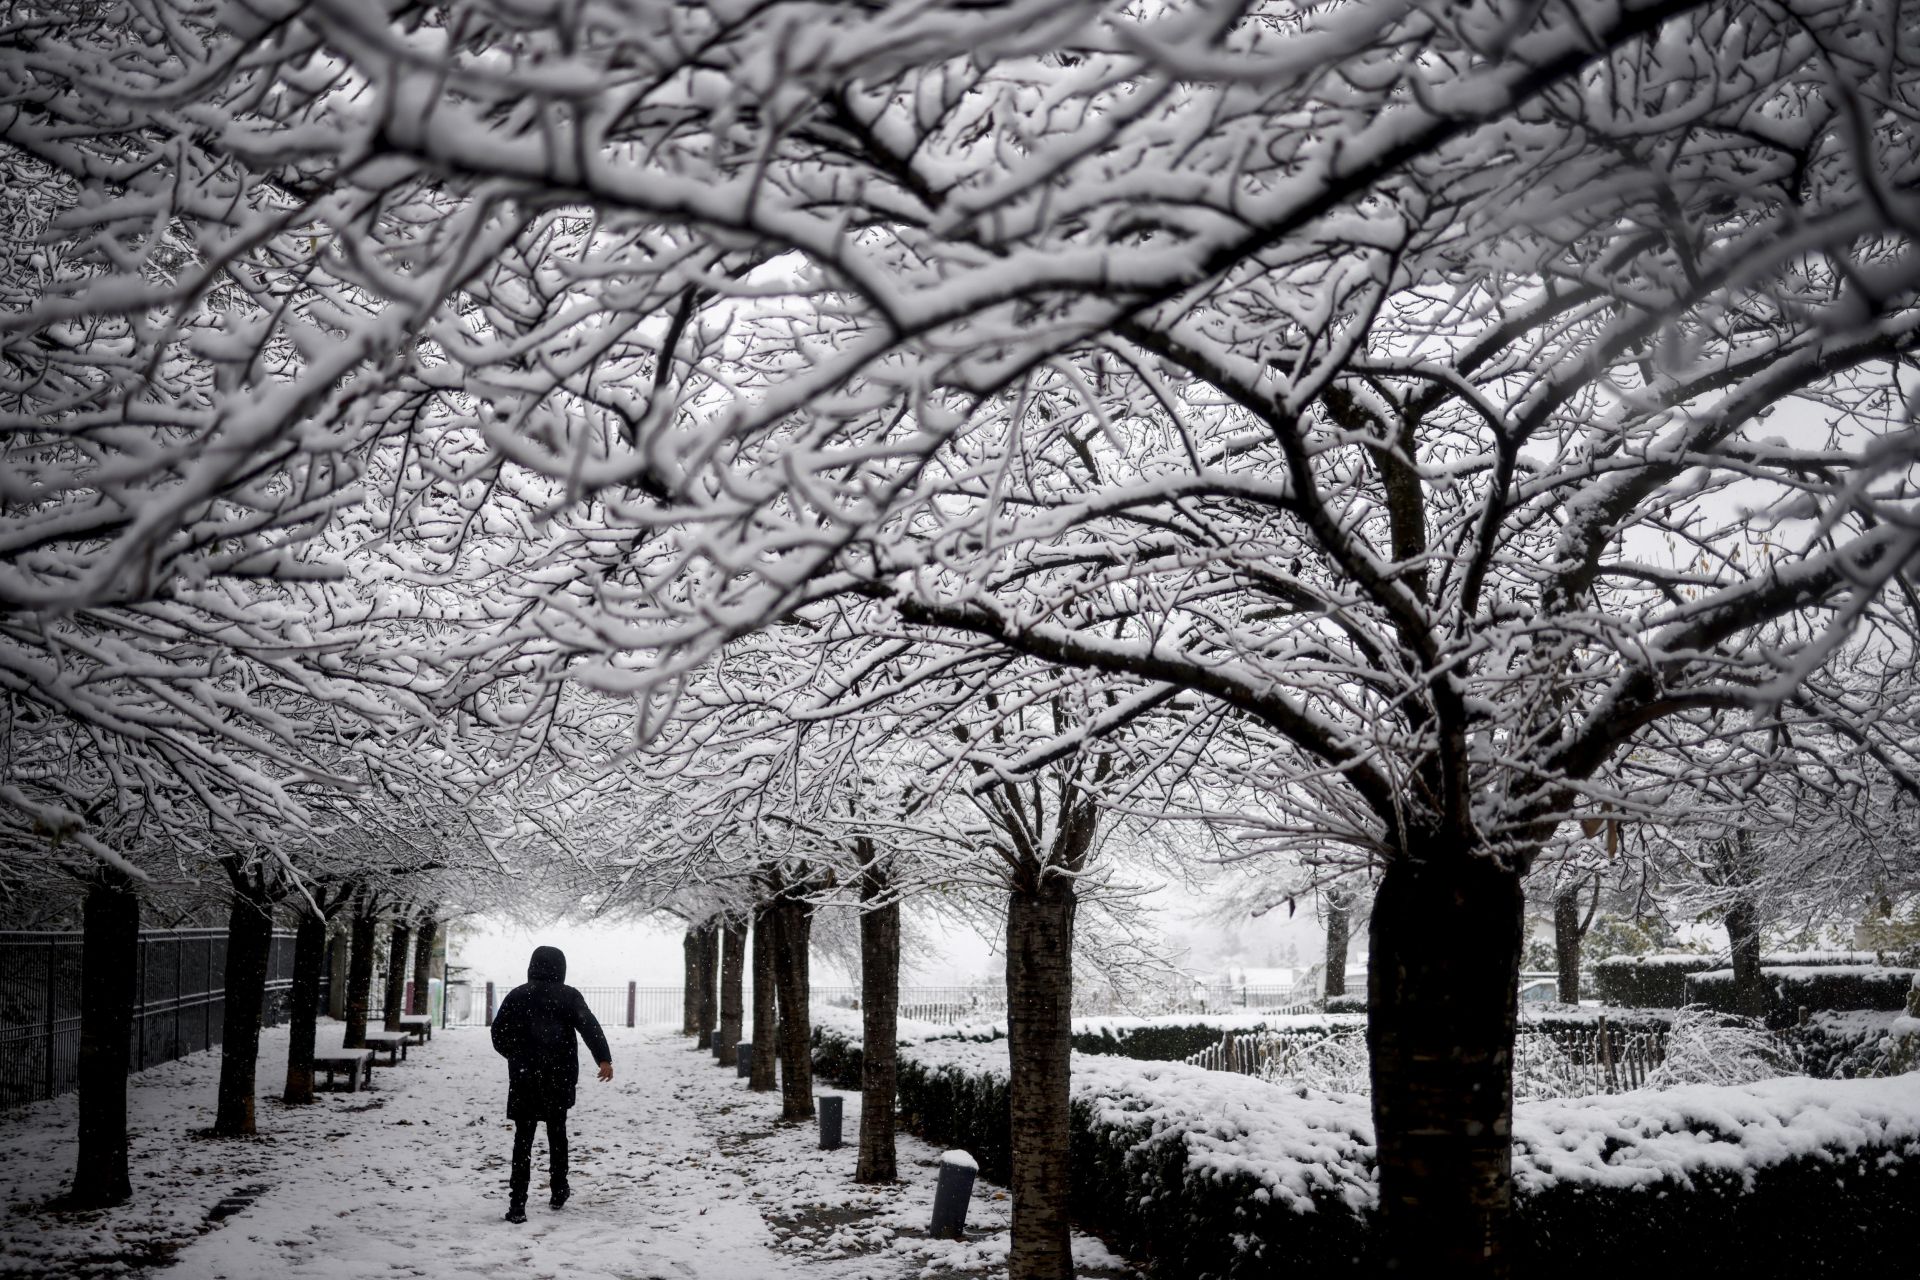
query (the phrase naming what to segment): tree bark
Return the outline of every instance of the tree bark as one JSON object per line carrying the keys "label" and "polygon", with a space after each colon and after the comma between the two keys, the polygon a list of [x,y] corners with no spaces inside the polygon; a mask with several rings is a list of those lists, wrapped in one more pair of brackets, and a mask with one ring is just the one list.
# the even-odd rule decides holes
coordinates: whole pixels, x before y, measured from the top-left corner
{"label": "tree bark", "polygon": [[1345,892],[1330,889],[1326,895],[1325,947],[1326,955],[1324,963],[1325,985],[1324,995],[1329,998],[1346,994],[1346,974],[1350,941],[1352,900]]}
{"label": "tree bark", "polygon": [[377,923],[377,916],[372,905],[364,904],[357,909],[352,921],[348,943],[349,947],[346,1011],[346,1026],[342,1044],[349,1048],[364,1047],[371,992]]}
{"label": "tree bark", "polygon": [[1069,1129],[1072,975],[1071,961],[1077,902],[1072,878],[1058,875],[1040,877],[1037,884],[1014,886],[1009,896],[1006,935],[1010,1081],[1012,1240],[1009,1261],[1009,1280],[1072,1280],[1068,1213]]}
{"label": "tree bark", "polygon": [[862,1108],[856,1181],[871,1183],[896,1181],[897,1018],[899,995],[900,940],[900,909],[897,898],[878,906],[871,905],[891,888],[885,871],[869,868],[861,880],[862,900],[869,904],[861,917],[861,979],[863,1015]]}
{"label": "tree bark", "polygon": [[427,917],[415,933],[413,967],[413,996],[407,1012],[414,1015],[424,1015],[430,1012],[429,992],[434,948],[440,925],[431,917]]}
{"label": "tree bark", "polygon": [[719,966],[719,925],[717,921],[711,921],[697,931],[699,947],[697,968],[700,985],[697,1015],[699,1022],[696,1038],[696,1049],[710,1052],[712,1037],[718,1022],[718,1004],[715,993]]}
{"label": "tree bark", "polygon": [[719,1059],[723,1067],[734,1068],[736,1059],[736,1047],[741,1039],[743,1020],[744,971],[747,936],[746,925],[730,921],[725,925],[722,940],[722,951],[719,1032],[721,1041]]}
{"label": "tree bark", "polygon": [[328,1014],[344,1023],[347,1017],[350,954],[349,933],[347,929],[329,930],[332,935],[328,949]]}
{"label": "tree bark", "polygon": [[1375,899],[1370,934],[1368,1030],[1380,1190],[1379,1271],[1395,1274],[1506,1277],[1511,1199],[1512,1053],[1516,1031],[1519,964],[1524,940],[1524,905],[1519,874],[1461,850],[1429,847],[1419,863],[1405,857],[1390,864]]}
{"label": "tree bark", "polygon": [[803,901],[783,897],[774,904],[779,1020],[778,1039],[783,1121],[805,1120],[815,1116],[811,1069],[810,965],[811,906]]}
{"label": "tree bark", "polygon": [[690,928],[683,934],[683,1022],[682,1035],[695,1035],[699,1033],[698,973],[699,961],[699,942],[694,930]]}
{"label": "tree bark", "polygon": [[260,893],[236,890],[230,903],[223,999],[223,1033],[214,1136],[248,1136],[255,1133],[255,1094],[257,1059],[272,934],[272,908]]}
{"label": "tree bark", "polygon": [[1742,828],[1723,839],[1718,850],[1722,883],[1737,891],[1723,918],[1730,943],[1730,960],[1733,977],[1733,1012],[1754,1018],[1767,1018],[1773,1002],[1761,970],[1762,932],[1758,903],[1748,888],[1757,876],[1756,860],[1749,833]]}
{"label": "tree bark", "polygon": [[1752,1018],[1767,1018],[1772,1002],[1761,968],[1762,935],[1758,922],[1758,911],[1750,900],[1743,898],[1726,910],[1725,924],[1729,937],[1731,966],[1733,974],[1733,1012]]}
{"label": "tree bark", "polygon": [[1576,888],[1569,886],[1559,891],[1554,898],[1554,938],[1557,975],[1558,997],[1562,1003],[1577,1004],[1580,996],[1582,934]]}
{"label": "tree bark", "polygon": [[294,1106],[309,1103],[314,1099],[314,1071],[313,1060],[327,925],[324,918],[303,903],[298,914],[293,972],[289,1006],[289,1050],[283,1101]]}
{"label": "tree bark", "polygon": [[139,901],[127,876],[105,869],[90,884],[83,908],[81,1027],[78,1067],[78,1146],[74,1177],[68,1191],[58,1202],[60,1207],[78,1209],[102,1208],[125,1202],[131,1195],[128,1161],[127,1089],[138,968]]}
{"label": "tree bark", "polygon": [[777,1029],[777,978],[778,966],[774,916],[771,905],[763,903],[755,907],[752,924],[753,997],[749,1088],[753,1091],[764,1092],[776,1089]]}
{"label": "tree bark", "polygon": [[384,1026],[387,1031],[398,1031],[401,1027],[399,1020],[405,1011],[404,1000],[406,973],[409,955],[410,928],[396,916],[390,927],[387,974],[385,983]]}

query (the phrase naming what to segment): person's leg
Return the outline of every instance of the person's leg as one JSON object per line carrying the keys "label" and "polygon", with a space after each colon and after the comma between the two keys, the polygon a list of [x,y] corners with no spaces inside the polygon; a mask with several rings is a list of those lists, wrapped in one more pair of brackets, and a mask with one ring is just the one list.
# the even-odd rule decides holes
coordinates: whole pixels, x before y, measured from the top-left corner
{"label": "person's leg", "polygon": [[565,1202],[570,1194],[568,1154],[568,1143],[565,1111],[548,1117],[547,1130],[549,1147],[551,1200],[556,1207]]}
{"label": "person's leg", "polygon": [[531,1156],[537,1121],[531,1118],[516,1117],[510,1180],[510,1203],[515,1206],[523,1206],[527,1198],[531,1173]]}

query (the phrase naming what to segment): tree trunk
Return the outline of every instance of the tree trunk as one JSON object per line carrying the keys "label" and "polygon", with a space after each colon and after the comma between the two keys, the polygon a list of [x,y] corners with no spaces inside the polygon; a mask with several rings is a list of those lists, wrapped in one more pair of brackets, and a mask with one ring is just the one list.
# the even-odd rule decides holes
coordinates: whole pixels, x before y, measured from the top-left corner
{"label": "tree trunk", "polygon": [[223,1035],[214,1136],[250,1136],[255,1133],[255,1092],[257,1059],[272,934],[271,907],[257,895],[236,891],[230,904],[223,998]]}
{"label": "tree trunk", "polygon": [[303,904],[298,915],[293,975],[289,1006],[289,1050],[283,1101],[295,1105],[310,1103],[314,1097],[314,1075],[313,1060],[327,925],[323,918]]}
{"label": "tree trunk", "polygon": [[1072,972],[1071,962],[1076,909],[1074,881],[1068,876],[1044,876],[1033,887],[1015,886],[1009,895],[1006,936],[1006,960],[1010,1078],[1012,1238],[1009,1262],[1009,1280],[1069,1280],[1073,1275],[1067,1207],[1068,1187]]}
{"label": "tree trunk", "polygon": [[815,1115],[811,1069],[810,967],[811,906],[803,901],[781,898],[774,905],[779,1020],[778,1039],[783,1120],[808,1120]]}
{"label": "tree trunk", "polygon": [[1350,940],[1352,900],[1346,893],[1330,889],[1326,894],[1325,949],[1326,955],[1324,964],[1325,984],[1324,995],[1329,998],[1346,994],[1346,975]]}
{"label": "tree trunk", "polygon": [[429,916],[417,929],[414,942],[413,977],[413,996],[407,1012],[414,1015],[424,1015],[430,1012],[429,992],[434,948],[439,926],[437,921]]}
{"label": "tree trunk", "polygon": [[364,1047],[371,992],[377,917],[370,905],[353,917],[349,939],[346,1018],[343,1046],[350,1048]]}
{"label": "tree trunk", "polygon": [[699,949],[697,969],[700,986],[697,1014],[699,1022],[696,1039],[696,1049],[710,1052],[712,1038],[719,1016],[715,989],[718,978],[720,928],[717,921],[711,921],[697,932]]}
{"label": "tree trunk", "polygon": [[1757,877],[1757,859],[1749,831],[1739,828],[1720,840],[1716,848],[1721,884],[1735,891],[1724,920],[1729,937],[1731,966],[1733,975],[1733,1012],[1755,1018],[1766,1018],[1773,1002],[1761,971],[1762,930],[1758,905],[1749,888]]}
{"label": "tree trunk", "polygon": [[[863,1012],[862,1105],[857,1182],[893,1182],[897,1176],[896,1153],[897,1027],[900,955],[900,908],[897,899],[880,906],[869,906],[861,917],[861,988]],[[890,887],[885,871],[869,870],[862,878],[862,898],[869,903],[885,894]]]}
{"label": "tree trunk", "polygon": [[390,928],[388,964],[385,987],[384,1028],[390,1031],[399,1031],[401,1026],[399,1019],[405,1011],[404,996],[409,953],[410,928],[396,917]]}
{"label": "tree trunk", "polygon": [[1580,998],[1581,960],[1581,942],[1582,938],[1576,888],[1570,885],[1558,892],[1554,899],[1554,938],[1559,998],[1562,1003],[1577,1004]]}
{"label": "tree trunk", "polygon": [[1375,899],[1370,934],[1368,1030],[1380,1195],[1379,1270],[1402,1275],[1506,1276],[1511,1196],[1512,1051],[1515,1042],[1519,963],[1526,931],[1520,876],[1462,850],[1424,850],[1426,861],[1398,860],[1390,864]]}
{"label": "tree trunk", "polygon": [[700,951],[698,939],[694,930],[690,928],[683,935],[683,1023],[682,1034],[696,1036],[699,1032],[699,987],[698,972]]}
{"label": "tree trunk", "polygon": [[725,926],[722,942],[722,955],[719,1030],[721,1041],[719,1059],[723,1066],[730,1068],[735,1066],[736,1048],[742,1037],[744,972],[747,932],[745,924],[730,922]]}
{"label": "tree trunk", "polygon": [[89,886],[83,909],[81,1032],[78,1065],[78,1146],[74,1177],[68,1192],[57,1203],[64,1208],[102,1208],[127,1201],[131,1193],[128,1166],[127,1093],[139,944],[139,902],[129,879],[117,872],[103,869]]}
{"label": "tree trunk", "polygon": [[777,1026],[776,1003],[778,966],[774,914],[770,904],[760,904],[754,909],[752,930],[753,997],[749,1088],[753,1091],[764,1092],[776,1089]]}
{"label": "tree trunk", "polygon": [[1725,925],[1729,936],[1731,965],[1733,976],[1733,1012],[1752,1018],[1767,1018],[1773,1001],[1761,970],[1762,936],[1758,921],[1758,912],[1752,901],[1743,897],[1725,912]]}
{"label": "tree trunk", "polygon": [[333,930],[328,949],[328,1015],[343,1022],[346,1022],[349,981],[350,947],[348,929]]}

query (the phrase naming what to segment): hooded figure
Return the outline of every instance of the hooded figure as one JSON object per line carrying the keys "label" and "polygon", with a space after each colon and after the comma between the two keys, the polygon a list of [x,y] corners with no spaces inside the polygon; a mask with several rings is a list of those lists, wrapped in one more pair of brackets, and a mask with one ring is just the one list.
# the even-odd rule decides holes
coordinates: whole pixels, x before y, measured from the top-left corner
{"label": "hooded figure", "polygon": [[545,945],[532,952],[526,983],[509,992],[496,1012],[491,1030],[494,1048],[509,1060],[508,1117],[516,1123],[507,1220],[523,1223],[531,1171],[531,1150],[536,1126],[545,1121],[549,1142],[551,1207],[560,1209],[569,1197],[566,1111],[575,1103],[578,1072],[577,1034],[593,1053],[602,1082],[612,1079],[611,1054],[605,1035],[579,990],[565,984],[566,963],[562,951]]}

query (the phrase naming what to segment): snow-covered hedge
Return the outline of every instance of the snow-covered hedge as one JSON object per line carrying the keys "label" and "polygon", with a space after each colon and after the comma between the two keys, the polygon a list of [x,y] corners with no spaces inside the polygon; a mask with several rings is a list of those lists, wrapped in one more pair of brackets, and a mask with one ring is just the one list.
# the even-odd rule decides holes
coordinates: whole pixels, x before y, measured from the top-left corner
{"label": "snow-covered hedge", "polygon": [[1788,1034],[1800,1049],[1805,1074],[1825,1078],[1858,1078],[1894,1074],[1912,1067],[1900,1065],[1895,1056],[1896,1025],[1904,1015],[1892,1011],[1814,1011],[1805,1025],[1793,1027]]}
{"label": "snow-covered hedge", "polygon": [[[1763,967],[1761,976],[1769,989],[1774,1022],[1786,1026],[1796,1018],[1798,1009],[1903,1011],[1916,976],[1916,970],[1853,965],[1817,967]],[[1730,968],[1687,975],[1684,986],[1685,1002],[1719,1010],[1734,1009],[1734,975]]]}
{"label": "snow-covered hedge", "polygon": [[[1688,1003],[1684,985],[1687,976],[1726,967],[1726,955],[1691,953],[1660,953],[1635,956],[1617,955],[1598,961],[1593,967],[1595,990],[1605,1004],[1641,1008],[1678,1008]],[[1874,965],[1877,961],[1876,953],[1861,951],[1806,951],[1763,954],[1761,964],[1778,967]]]}
{"label": "snow-covered hedge", "polygon": [[[1790,1078],[1736,1087],[1705,1086],[1520,1104],[1515,1118],[1516,1269],[1615,1279],[1623,1262],[1708,1276],[1879,1274],[1920,1227],[1920,1074],[1882,1080],[1826,1081]],[[1196,1280],[1297,1276],[1302,1267],[1351,1267],[1364,1248],[1375,1203],[1370,1111],[1364,1098],[1281,1088],[1232,1073],[1076,1053],[1072,1088],[1073,1212],[1160,1276]],[[947,1038],[906,1045],[901,1051],[900,1104],[905,1123],[926,1138],[973,1152],[990,1180],[1008,1175],[1007,1058],[1004,1042]],[[845,1032],[822,1028],[815,1065],[828,1077],[858,1061],[859,1045]]]}
{"label": "snow-covered hedge", "polygon": [[[1282,1015],[1209,1015],[1181,1014],[1144,1017],[1107,1016],[1076,1019],[1072,1022],[1072,1048],[1079,1053],[1108,1055],[1147,1061],[1181,1061],[1218,1044],[1224,1035],[1263,1031],[1317,1035],[1340,1034],[1364,1035],[1367,1020],[1364,1013],[1317,1013]],[[1620,1031],[1665,1031],[1674,1016],[1668,1010],[1595,1009],[1554,1005],[1522,1010],[1521,1025],[1527,1029],[1545,1031],[1591,1031],[1603,1017]],[[900,1020],[898,1037],[903,1044],[943,1040],[986,1042],[1006,1039],[1004,1019],[956,1026]],[[816,1021],[858,1039],[861,1025],[858,1013],[833,1009],[816,1010]]]}
{"label": "snow-covered hedge", "polygon": [[1305,1014],[1297,1015],[1176,1015],[1146,1018],[1112,1017],[1074,1020],[1072,1046],[1079,1053],[1110,1055],[1146,1061],[1181,1061],[1219,1043],[1224,1035],[1251,1031],[1286,1030],[1364,1034],[1366,1022],[1365,1014]]}

